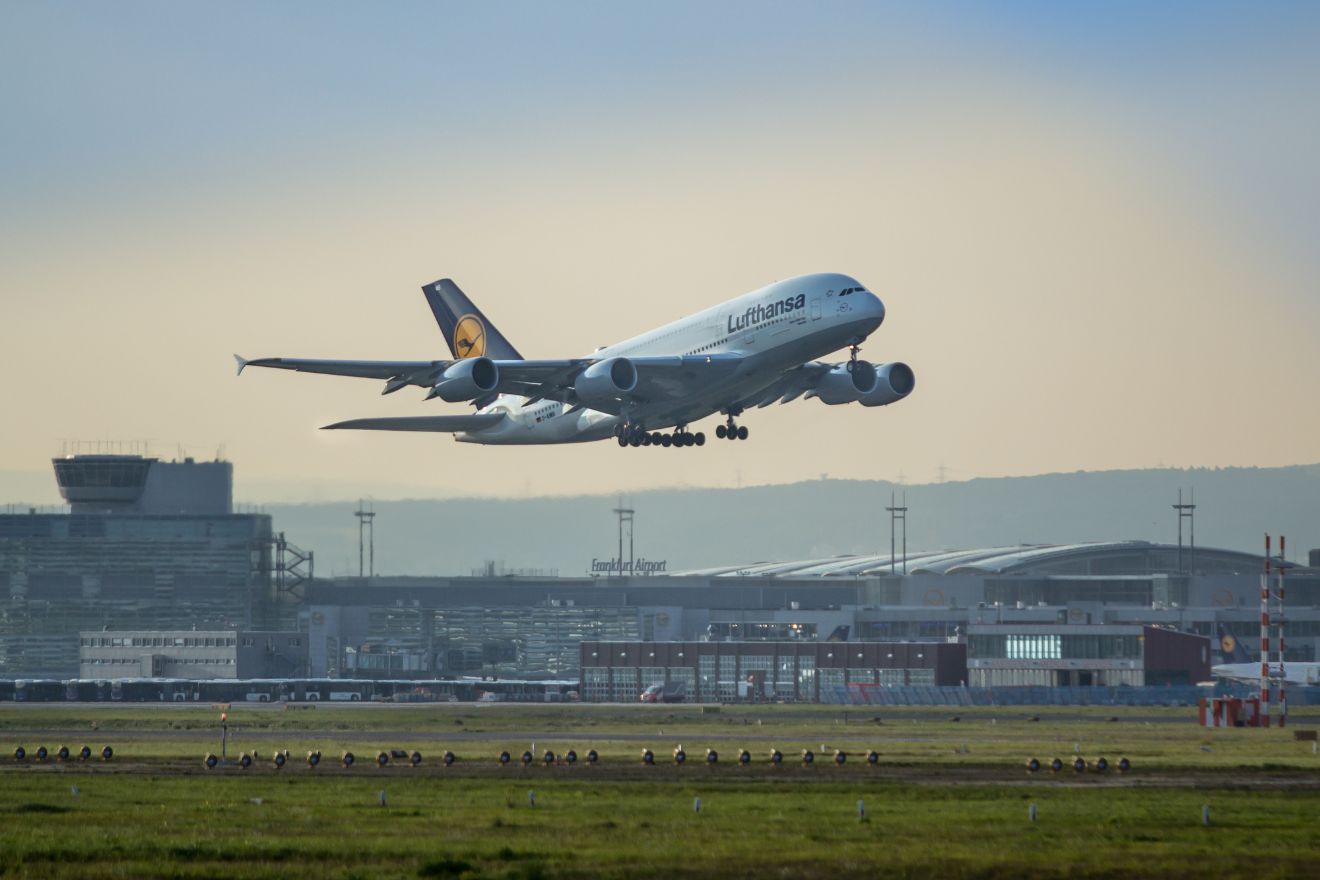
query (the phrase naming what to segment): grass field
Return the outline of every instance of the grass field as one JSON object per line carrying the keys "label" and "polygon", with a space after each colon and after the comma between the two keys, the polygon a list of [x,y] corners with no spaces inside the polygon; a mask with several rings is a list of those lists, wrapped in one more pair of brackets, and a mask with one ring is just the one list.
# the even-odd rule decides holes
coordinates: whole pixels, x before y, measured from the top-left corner
{"label": "grass field", "polygon": [[[703,714],[698,707],[352,707],[294,711],[236,706],[231,712],[231,755],[256,749],[263,758],[249,770],[203,770],[201,756],[219,748],[212,708],[27,707],[0,710],[0,873],[28,877],[254,876],[261,877],[825,877],[858,876],[1019,877],[1308,877],[1320,874],[1320,757],[1286,730],[1200,730],[1188,709],[1114,711],[1060,710],[1032,722],[1026,713],[901,711],[844,711],[830,707],[748,707]],[[1026,756],[1071,758],[1077,749],[1084,756],[1130,757],[1132,773],[1026,774]],[[14,745],[80,746],[114,745],[114,760],[39,764],[9,760]],[[534,734],[538,749],[597,748],[600,766],[516,766]],[[420,748],[424,766],[376,768],[369,761],[380,748]],[[824,760],[803,768],[798,753],[823,746],[851,753],[843,768]],[[291,764],[277,772],[267,760],[276,748],[291,749]],[[311,772],[300,759],[313,746],[325,753],[323,767]],[[351,771],[334,764],[344,747],[360,756]],[[644,767],[637,758],[642,747],[653,748],[658,766]],[[764,756],[773,746],[784,753],[785,765],[772,768]],[[882,754],[880,767],[868,767],[860,756],[870,747]],[[493,758],[503,748],[515,753],[514,765],[500,768]],[[670,752],[681,741],[689,763],[675,767]],[[717,767],[702,765],[707,746],[721,750]],[[747,768],[732,761],[743,746],[755,757]],[[449,748],[459,759],[448,769],[438,759]],[[1202,825],[1202,804],[1211,808],[1211,824]]]}

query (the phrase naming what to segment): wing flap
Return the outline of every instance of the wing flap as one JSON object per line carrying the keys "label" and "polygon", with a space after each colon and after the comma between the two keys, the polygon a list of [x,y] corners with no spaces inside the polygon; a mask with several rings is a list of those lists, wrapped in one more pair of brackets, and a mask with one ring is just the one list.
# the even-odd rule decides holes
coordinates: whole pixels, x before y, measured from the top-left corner
{"label": "wing flap", "polygon": [[349,420],[325,426],[321,430],[371,430],[425,432],[463,432],[476,431],[492,427],[507,417],[502,413],[486,413],[485,414],[372,418]]}

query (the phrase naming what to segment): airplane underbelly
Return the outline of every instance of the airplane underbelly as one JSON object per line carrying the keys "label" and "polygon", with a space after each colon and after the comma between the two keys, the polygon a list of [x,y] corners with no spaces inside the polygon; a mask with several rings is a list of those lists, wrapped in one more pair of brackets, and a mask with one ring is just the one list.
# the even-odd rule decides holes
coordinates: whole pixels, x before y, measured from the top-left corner
{"label": "airplane underbelly", "polygon": [[[856,321],[847,324],[833,325],[792,339],[783,338],[773,346],[767,345],[761,350],[743,351],[744,361],[735,373],[682,400],[664,401],[634,411],[634,417],[653,430],[696,421],[718,412],[733,403],[751,396],[778,380],[784,371],[823,357],[846,346],[851,339],[875,330],[874,322],[860,327]],[[772,340],[762,336],[762,344]]]}

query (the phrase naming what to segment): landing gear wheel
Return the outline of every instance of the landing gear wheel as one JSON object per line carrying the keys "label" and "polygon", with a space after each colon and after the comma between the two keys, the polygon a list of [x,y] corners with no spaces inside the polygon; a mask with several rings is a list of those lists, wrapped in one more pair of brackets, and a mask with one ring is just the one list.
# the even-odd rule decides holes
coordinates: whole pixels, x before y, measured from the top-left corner
{"label": "landing gear wheel", "polygon": [[745,426],[740,426],[737,430],[737,439],[742,440],[748,439],[749,433],[749,429]]}
{"label": "landing gear wheel", "polygon": [[715,433],[717,438],[721,439],[725,439],[727,435],[727,429],[725,425],[721,424],[716,427]]}
{"label": "landing gear wheel", "polygon": [[701,432],[697,432],[693,437],[693,441],[695,445],[699,447],[704,445],[706,440],[705,434]]}
{"label": "landing gear wheel", "polygon": [[846,366],[847,372],[851,373],[855,370],[855,366],[858,359],[859,345],[855,344],[849,345],[850,354],[850,358]]}
{"label": "landing gear wheel", "polygon": [[629,444],[627,437],[621,433],[617,435],[617,442],[620,447],[627,447]]}
{"label": "landing gear wheel", "polygon": [[665,447],[669,447],[672,445],[677,445],[674,440],[670,435],[660,435],[659,445]]}

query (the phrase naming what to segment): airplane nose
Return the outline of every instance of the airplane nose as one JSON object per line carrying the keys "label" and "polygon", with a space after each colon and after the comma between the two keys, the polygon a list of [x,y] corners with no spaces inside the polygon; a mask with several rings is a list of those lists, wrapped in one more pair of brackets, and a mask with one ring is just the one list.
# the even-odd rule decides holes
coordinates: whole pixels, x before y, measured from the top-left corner
{"label": "airplane nose", "polygon": [[877,319],[877,326],[884,321],[885,313],[885,308],[883,302],[875,295],[869,291],[863,293],[866,305],[866,310]]}

